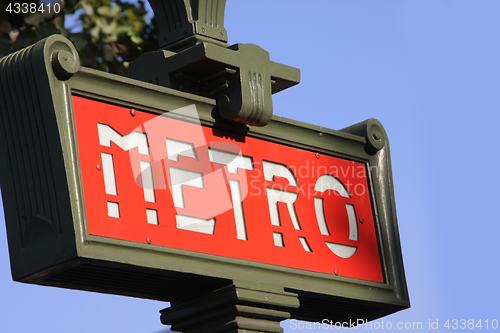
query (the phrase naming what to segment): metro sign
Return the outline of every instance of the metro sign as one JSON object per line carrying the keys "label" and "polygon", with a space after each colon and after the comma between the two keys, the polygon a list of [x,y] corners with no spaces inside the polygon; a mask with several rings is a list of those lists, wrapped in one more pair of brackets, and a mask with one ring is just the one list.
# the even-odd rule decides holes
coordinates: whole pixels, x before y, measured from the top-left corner
{"label": "metro sign", "polygon": [[[229,132],[222,132],[200,124],[195,105],[160,116],[75,96],[73,102],[85,201],[88,233],[93,235],[192,251],[378,282],[384,281],[368,180],[367,164],[304,150],[250,137],[242,138]],[[186,120],[175,119],[182,115]]]}
{"label": "metro sign", "polygon": [[229,311],[227,307],[217,308],[219,299],[249,311],[246,316],[254,319],[256,309],[276,322],[289,318],[320,322],[326,318],[341,322],[374,319],[409,307],[398,229],[387,135],[378,120],[370,119],[338,131],[275,116],[263,127],[247,126],[218,118],[215,100],[81,67],[74,46],[64,37],[54,35],[21,52],[0,60],[0,177],[12,274],[14,281],[168,301],[175,306],[163,315],[167,324],[175,321],[184,304],[194,297],[214,296],[215,301],[205,301],[208,311]]}

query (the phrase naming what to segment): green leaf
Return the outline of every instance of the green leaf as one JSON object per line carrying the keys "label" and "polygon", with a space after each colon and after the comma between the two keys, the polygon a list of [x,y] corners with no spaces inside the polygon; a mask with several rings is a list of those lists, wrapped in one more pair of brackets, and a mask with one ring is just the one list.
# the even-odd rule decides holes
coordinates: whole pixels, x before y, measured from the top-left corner
{"label": "green leaf", "polygon": [[93,16],[94,14],[94,10],[92,6],[88,3],[85,1],[81,1],[81,5],[85,12],[88,16]]}
{"label": "green leaf", "polygon": [[112,16],[111,13],[112,8],[109,6],[102,6],[97,9],[97,13],[98,13],[103,16]]}
{"label": "green leaf", "polygon": [[94,28],[90,29],[90,34],[92,37],[93,38],[97,40],[99,39],[100,30],[101,30],[99,26],[95,26]]}
{"label": "green leaf", "polygon": [[133,42],[138,45],[142,43],[143,43],[143,39],[139,36],[129,33],[129,35],[132,41]]}

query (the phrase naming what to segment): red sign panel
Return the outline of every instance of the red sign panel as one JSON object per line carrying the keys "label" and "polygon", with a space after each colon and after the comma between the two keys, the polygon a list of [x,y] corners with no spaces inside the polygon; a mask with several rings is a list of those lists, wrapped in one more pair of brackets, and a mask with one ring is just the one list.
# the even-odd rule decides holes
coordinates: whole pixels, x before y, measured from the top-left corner
{"label": "red sign panel", "polygon": [[198,121],[195,104],[160,116],[74,96],[73,101],[88,232],[93,235],[263,263],[378,282],[384,281],[365,164],[228,132],[201,125]]}

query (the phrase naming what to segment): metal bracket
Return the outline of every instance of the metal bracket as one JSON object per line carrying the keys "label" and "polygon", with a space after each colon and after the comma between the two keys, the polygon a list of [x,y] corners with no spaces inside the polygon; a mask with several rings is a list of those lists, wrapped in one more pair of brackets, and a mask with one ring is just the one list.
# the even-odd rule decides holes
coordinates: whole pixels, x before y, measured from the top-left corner
{"label": "metal bracket", "polygon": [[298,69],[270,61],[268,52],[253,44],[236,44],[230,47],[226,44],[227,34],[223,26],[225,0],[201,0],[197,1],[179,0],[149,0],[156,15],[160,30],[160,44],[161,50],[145,54],[130,64],[129,77],[202,96],[216,99],[220,117],[248,125],[263,126],[270,122],[273,111],[271,95],[299,83],[301,74]]}

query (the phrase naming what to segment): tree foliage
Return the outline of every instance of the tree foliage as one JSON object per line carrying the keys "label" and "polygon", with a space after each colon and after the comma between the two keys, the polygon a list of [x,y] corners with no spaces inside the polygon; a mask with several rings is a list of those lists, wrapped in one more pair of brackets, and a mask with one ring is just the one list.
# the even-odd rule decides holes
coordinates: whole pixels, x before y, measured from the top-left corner
{"label": "tree foliage", "polygon": [[[147,13],[144,0],[137,0],[133,2],[122,0],[53,0],[51,9],[43,5],[44,12],[39,11],[41,0],[23,0],[24,3],[35,3],[37,9],[35,13],[15,13],[10,6],[11,12],[7,12],[9,1],[0,5],[0,58],[6,55],[21,49],[53,34],[61,34],[73,42],[80,55],[82,65],[88,67],[117,74],[125,74],[128,70],[128,64],[142,53],[158,49],[157,37],[158,33],[155,19],[147,24]],[[59,7],[54,4],[57,1],[61,9],[60,13],[55,13]]]}

